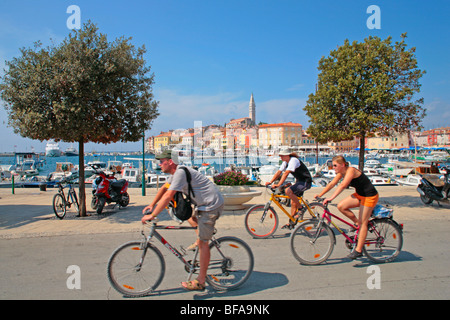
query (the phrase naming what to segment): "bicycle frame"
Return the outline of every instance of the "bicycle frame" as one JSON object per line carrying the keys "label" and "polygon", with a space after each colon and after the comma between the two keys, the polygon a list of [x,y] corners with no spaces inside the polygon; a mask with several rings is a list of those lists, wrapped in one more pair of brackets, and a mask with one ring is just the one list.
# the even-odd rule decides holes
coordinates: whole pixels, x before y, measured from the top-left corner
{"label": "bicycle frame", "polygon": [[[275,203],[280,210],[294,223],[296,222],[295,220],[277,199],[279,198],[284,199],[290,199],[290,197],[286,195],[279,195],[272,192],[271,196],[269,200],[269,207],[271,202]],[[304,200],[303,197],[297,197],[300,203],[304,205],[305,206],[312,217],[316,217],[316,216],[309,206],[307,201]]]}
{"label": "bicycle frame", "polygon": [[[196,227],[180,226],[158,226],[155,222],[151,222],[150,231],[149,235],[146,238],[143,230],[141,233],[145,239],[145,243],[142,244],[145,245],[150,242],[153,237],[155,238],[165,247],[181,261],[189,271],[189,275],[188,280],[189,281],[192,275],[196,270],[195,263],[190,263],[183,258],[184,254],[182,254],[165,239],[161,234],[156,231],[156,229],[175,230],[187,229],[195,231]],[[199,252],[198,246],[194,255],[193,262],[197,261],[197,257]],[[214,237],[213,237],[211,241],[214,241]]]}
{"label": "bicycle frame", "polygon": [[350,227],[356,230],[355,239],[357,238],[357,233],[358,235],[359,228],[354,228],[356,227],[347,221],[333,214],[329,211],[327,207],[326,206],[323,214],[321,218],[321,223],[323,223],[325,219],[335,227],[338,231],[340,233],[349,241],[353,244],[355,242],[352,238],[347,235],[347,233],[340,228],[332,221],[331,217],[335,218],[336,219]]}
{"label": "bicycle frame", "polygon": [[[359,228],[360,227],[355,227],[354,225],[343,219],[331,213],[326,206],[324,210],[324,212],[320,220],[320,224],[319,227],[320,229],[321,225],[325,220],[325,219],[335,227],[339,233],[343,235],[351,244],[356,244],[358,238]],[[332,221],[331,217],[332,217],[352,228],[355,229],[355,234],[353,238],[348,236],[346,232],[340,228]],[[374,227],[370,219],[368,222],[368,230],[370,230],[370,232],[375,232],[377,238],[380,236],[379,231],[375,228]],[[375,244],[378,242],[370,241],[366,239],[365,244],[366,245]]]}
{"label": "bicycle frame", "polygon": [[[70,183],[67,184],[67,186],[63,186],[62,183],[59,183],[58,186],[58,192],[61,193],[65,200],[65,201],[69,203],[69,205],[75,203],[75,199],[73,197],[73,193],[71,192],[73,189],[72,184]],[[66,196],[64,190],[64,189],[68,187],[69,189],[67,197]]]}

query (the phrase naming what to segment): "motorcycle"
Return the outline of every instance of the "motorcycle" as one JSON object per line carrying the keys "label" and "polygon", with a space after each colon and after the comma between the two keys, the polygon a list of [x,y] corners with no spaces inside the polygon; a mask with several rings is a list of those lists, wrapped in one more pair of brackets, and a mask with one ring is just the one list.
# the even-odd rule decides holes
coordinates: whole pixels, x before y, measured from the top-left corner
{"label": "motorcycle", "polygon": [[436,177],[428,176],[427,177],[423,176],[420,183],[417,188],[421,199],[424,204],[430,204],[434,201],[438,202],[438,206],[442,202],[449,202],[450,191],[449,172],[447,168],[443,168],[442,170],[444,173],[444,179],[442,180]]}
{"label": "motorcycle", "polygon": [[94,167],[95,172],[98,176],[93,182],[93,187],[92,191],[93,195],[91,203],[91,208],[96,210],[97,214],[101,214],[106,203],[117,203],[121,207],[125,207],[129,204],[130,198],[127,192],[128,188],[128,181],[124,179],[117,180],[114,176],[114,174],[110,175],[107,175],[96,167]]}

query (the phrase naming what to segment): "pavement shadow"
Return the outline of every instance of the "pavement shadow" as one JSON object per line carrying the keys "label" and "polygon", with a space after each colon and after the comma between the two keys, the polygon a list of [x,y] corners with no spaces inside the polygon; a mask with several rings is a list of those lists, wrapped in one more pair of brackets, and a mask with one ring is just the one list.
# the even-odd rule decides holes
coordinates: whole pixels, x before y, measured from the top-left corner
{"label": "pavement shadow", "polygon": [[208,299],[221,297],[230,298],[240,296],[248,295],[263,291],[269,289],[279,287],[288,284],[289,280],[284,274],[278,273],[262,272],[254,270],[247,282],[240,287],[234,290],[226,291],[222,291],[212,288],[211,288],[203,293],[199,293],[193,296],[193,300],[204,300]]}
{"label": "pavement shadow", "polygon": [[0,228],[5,229],[11,229],[19,227],[30,224],[37,221],[37,220],[48,219],[55,217],[53,210],[51,205],[28,205],[19,204],[15,205],[1,205],[0,222]]}
{"label": "pavement shadow", "polygon": [[[212,299],[220,297],[230,298],[238,296],[243,296],[286,285],[289,281],[285,274],[253,271],[249,279],[241,286],[233,290],[225,291],[227,290],[219,290],[207,285],[205,290],[192,292],[194,294],[192,298],[194,300],[203,300]],[[180,286],[171,288],[158,289],[151,293],[141,298],[149,298],[157,296],[169,299],[180,299],[175,295],[185,295],[188,291]],[[126,299],[135,299],[137,298],[123,296],[117,293],[110,287],[108,293],[108,299],[115,299],[115,296],[119,296]]]}

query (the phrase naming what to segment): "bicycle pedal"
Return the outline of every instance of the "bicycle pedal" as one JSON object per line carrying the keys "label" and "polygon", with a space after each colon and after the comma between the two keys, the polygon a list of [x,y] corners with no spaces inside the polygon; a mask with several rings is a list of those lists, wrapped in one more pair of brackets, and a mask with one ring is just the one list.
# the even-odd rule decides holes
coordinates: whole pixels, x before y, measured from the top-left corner
{"label": "bicycle pedal", "polygon": [[294,228],[295,224],[291,223],[291,220],[290,223],[287,224],[282,227],[281,229],[285,229],[292,230]]}

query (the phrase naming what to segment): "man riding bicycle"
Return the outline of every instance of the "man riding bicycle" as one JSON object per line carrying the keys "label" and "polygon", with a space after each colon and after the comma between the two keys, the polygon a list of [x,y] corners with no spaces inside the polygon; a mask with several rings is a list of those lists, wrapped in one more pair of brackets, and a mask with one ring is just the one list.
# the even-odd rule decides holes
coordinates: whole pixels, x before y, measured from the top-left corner
{"label": "man riding bicycle", "polygon": [[[224,201],[222,196],[212,182],[206,177],[194,169],[187,167],[191,176],[191,185],[195,196],[192,197],[192,202],[196,205],[197,209],[191,218],[188,220],[191,225],[198,227],[198,235],[197,244],[199,248],[200,262],[200,271],[197,279],[187,282],[183,282],[182,286],[188,290],[203,290],[205,286],[205,280],[210,258],[209,240],[212,238],[216,221],[222,212]],[[176,192],[182,192],[187,195],[188,193],[188,184],[185,172],[178,166],[178,158],[172,157],[172,153],[169,149],[154,157],[160,161],[161,170],[165,173],[172,175],[169,179],[170,186],[164,185],[158,192],[152,203],[143,209],[142,223],[153,219],[161,212],[162,212],[173,198]]]}
{"label": "man riding bicycle", "polygon": [[[281,186],[285,181],[289,174],[293,175],[295,179],[295,184],[285,189],[285,193],[291,200],[291,216],[295,219],[299,217],[297,213],[300,208],[300,203],[297,197],[302,195],[304,191],[311,188],[312,180],[311,174],[304,163],[298,159],[298,155],[294,152],[290,152],[287,150],[282,150],[278,153],[282,161],[283,161],[278,171],[274,175],[270,181],[266,183],[266,186],[271,184],[275,181],[280,178],[279,182],[272,185],[273,189]],[[288,223],[283,228],[293,229],[294,224],[290,219]]]}

